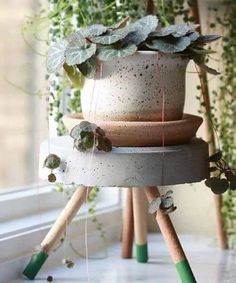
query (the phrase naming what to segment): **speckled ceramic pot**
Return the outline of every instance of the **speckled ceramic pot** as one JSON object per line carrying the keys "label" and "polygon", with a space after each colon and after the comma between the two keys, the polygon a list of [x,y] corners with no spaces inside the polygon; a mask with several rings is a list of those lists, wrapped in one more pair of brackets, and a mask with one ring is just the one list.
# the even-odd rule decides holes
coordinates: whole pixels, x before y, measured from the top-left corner
{"label": "speckled ceramic pot", "polygon": [[101,120],[120,121],[162,121],[164,112],[164,120],[178,120],[182,119],[185,96],[185,73],[189,58],[182,55],[169,55],[163,54],[153,51],[138,51],[133,55],[125,58],[101,63],[101,67],[96,80],[90,79],[86,79],[81,94],[82,111],[85,119],[95,121]]}

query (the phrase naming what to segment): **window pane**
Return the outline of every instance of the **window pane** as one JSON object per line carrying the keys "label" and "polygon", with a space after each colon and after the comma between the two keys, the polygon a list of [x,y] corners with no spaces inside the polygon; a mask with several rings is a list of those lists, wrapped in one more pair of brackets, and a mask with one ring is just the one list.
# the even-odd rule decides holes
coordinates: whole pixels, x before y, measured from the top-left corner
{"label": "window pane", "polygon": [[[37,9],[35,0],[7,1],[0,0],[0,39],[1,37],[0,46],[1,55],[0,66],[1,71],[0,82],[0,131],[1,135],[0,142],[0,192],[7,189],[28,185],[36,182],[37,178],[38,154],[39,144],[42,139],[46,137],[47,126],[45,110],[45,98],[39,100],[39,97],[25,93],[20,88],[24,89],[28,92],[35,92],[42,88],[45,68],[44,63],[44,58],[37,55],[26,45],[21,34],[21,26],[26,15],[32,15],[34,9]],[[12,85],[13,84],[19,86],[19,88]]]}

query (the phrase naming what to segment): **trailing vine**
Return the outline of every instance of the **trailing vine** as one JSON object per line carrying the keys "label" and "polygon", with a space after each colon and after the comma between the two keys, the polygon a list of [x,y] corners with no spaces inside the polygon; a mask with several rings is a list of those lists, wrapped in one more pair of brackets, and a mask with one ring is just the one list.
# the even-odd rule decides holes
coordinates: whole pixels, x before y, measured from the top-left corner
{"label": "trailing vine", "polygon": [[[219,117],[216,121],[218,121],[218,126],[219,135],[223,157],[228,163],[231,168],[236,168],[236,133],[235,135],[236,127],[236,78],[236,34],[236,4],[234,0],[223,0],[222,3],[225,12],[221,15],[216,16],[216,23],[212,23],[210,27],[215,28],[215,24],[217,24],[224,32],[222,43],[222,52],[221,56],[222,60],[222,65],[224,68],[220,77],[220,87],[214,94],[219,104],[219,110],[215,110]],[[223,213],[226,231],[228,238],[228,243],[230,247],[236,249],[236,191],[229,190],[225,193],[222,211]]]}

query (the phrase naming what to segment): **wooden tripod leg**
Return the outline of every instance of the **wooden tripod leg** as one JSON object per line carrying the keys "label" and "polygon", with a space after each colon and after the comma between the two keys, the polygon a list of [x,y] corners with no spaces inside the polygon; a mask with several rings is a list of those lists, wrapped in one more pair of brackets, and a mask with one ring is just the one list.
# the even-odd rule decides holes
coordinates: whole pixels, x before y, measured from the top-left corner
{"label": "wooden tripod leg", "polygon": [[[155,215],[156,220],[160,228],[162,234],[168,247],[170,254],[175,265],[178,273],[181,279],[182,283],[196,283],[196,280],[194,276],[190,266],[184,252],[173,225],[168,215],[161,213],[163,212],[157,211]],[[148,200],[150,202],[160,196],[160,194],[157,187],[146,187],[145,189]]]}
{"label": "wooden tripod leg", "polygon": [[148,261],[148,257],[147,238],[147,222],[145,205],[146,199],[145,194],[142,188],[138,188],[134,187],[132,189],[133,203],[134,225],[135,242],[136,254],[136,258],[138,262],[140,262],[144,263]]}
{"label": "wooden tripod leg", "polygon": [[132,258],[132,251],[134,235],[134,229],[133,210],[132,190],[132,188],[125,188],[125,202],[123,211],[123,215],[122,242],[122,258]]}
{"label": "wooden tripod leg", "polygon": [[71,198],[58,218],[40,245],[41,247],[40,251],[37,251],[32,257],[29,263],[23,272],[23,276],[27,277],[29,279],[33,280],[43,265],[49,255],[65,232],[67,225],[69,225],[75,216],[82,205],[86,200],[86,198],[92,188],[83,187],[79,187],[81,188],[77,188]]}

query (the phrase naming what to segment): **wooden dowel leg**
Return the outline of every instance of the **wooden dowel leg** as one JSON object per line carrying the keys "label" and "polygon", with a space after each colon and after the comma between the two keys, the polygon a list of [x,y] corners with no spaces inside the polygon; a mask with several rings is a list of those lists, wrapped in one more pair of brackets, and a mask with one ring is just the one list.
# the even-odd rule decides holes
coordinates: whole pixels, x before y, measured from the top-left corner
{"label": "wooden dowel leg", "polygon": [[54,248],[64,234],[66,230],[66,228],[71,222],[84,202],[85,202],[87,196],[91,190],[91,188],[81,187],[76,189],[74,193],[62,212],[50,230],[44,239],[41,244],[41,250],[35,253],[32,257],[29,263],[23,272],[23,275],[29,279],[33,280],[43,265],[47,258],[50,253]]}
{"label": "wooden dowel leg", "polygon": [[[178,273],[182,281],[182,283],[196,283],[196,280],[194,276],[190,266],[184,252],[173,225],[168,215],[162,213],[162,212],[158,211],[155,213],[155,217],[168,248],[173,261],[176,267]],[[160,196],[160,194],[157,187],[146,187],[145,189],[148,200],[150,202]]]}
{"label": "wooden dowel leg", "polygon": [[132,251],[134,235],[134,229],[133,210],[132,190],[132,188],[125,188],[125,202],[123,212],[123,222],[122,227],[123,225],[122,232],[122,258],[132,258]]}
{"label": "wooden dowel leg", "polygon": [[146,205],[146,199],[145,194],[142,188],[138,188],[134,187],[132,189],[133,203],[134,225],[135,242],[136,254],[136,258],[138,262],[142,262],[144,263],[148,261],[148,257],[147,238],[147,228]]}

